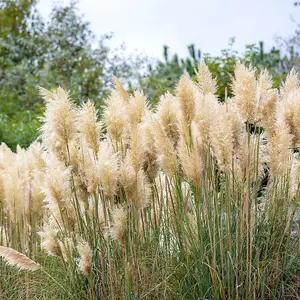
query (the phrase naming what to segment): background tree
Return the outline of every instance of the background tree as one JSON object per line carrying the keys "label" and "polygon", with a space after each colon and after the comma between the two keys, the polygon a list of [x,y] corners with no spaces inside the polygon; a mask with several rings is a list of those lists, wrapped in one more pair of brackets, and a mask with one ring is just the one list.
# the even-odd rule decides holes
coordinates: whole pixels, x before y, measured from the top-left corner
{"label": "background tree", "polygon": [[278,48],[273,47],[269,52],[264,51],[264,43],[260,41],[259,45],[247,45],[244,54],[239,54],[234,48],[234,38],[230,39],[228,48],[222,50],[220,56],[212,56],[209,54],[202,55],[200,50],[195,48],[193,44],[188,46],[189,56],[181,59],[175,53],[171,58],[168,47],[164,45],[163,60],[159,60],[153,65],[148,65],[148,74],[140,80],[140,85],[150,98],[157,100],[161,94],[168,90],[175,89],[176,79],[186,71],[194,79],[196,69],[201,59],[205,61],[213,75],[218,80],[218,94],[221,100],[225,99],[225,94],[231,96],[230,84],[236,63],[240,61],[248,65],[256,67],[259,71],[267,68],[274,77],[275,86],[278,87],[281,81],[293,66],[295,54],[291,52],[282,56],[281,52],[286,53],[286,51],[282,51]]}
{"label": "background tree", "polygon": [[43,106],[38,91],[38,85],[50,89],[60,86],[71,91],[74,99],[84,101],[88,99],[93,99],[99,107],[108,94],[113,75],[117,76],[124,81],[129,78],[133,78],[139,64],[137,59],[124,57],[122,48],[112,49],[107,48],[107,41],[113,36],[104,35],[97,41],[89,26],[78,13],[75,0],[66,6],[55,6],[52,11],[50,17],[47,21],[43,20],[36,8],[37,0],[3,0],[0,5],[0,137],[0,141],[4,141],[14,149],[17,143],[24,147],[39,135],[37,131],[38,125],[37,116],[42,113]]}

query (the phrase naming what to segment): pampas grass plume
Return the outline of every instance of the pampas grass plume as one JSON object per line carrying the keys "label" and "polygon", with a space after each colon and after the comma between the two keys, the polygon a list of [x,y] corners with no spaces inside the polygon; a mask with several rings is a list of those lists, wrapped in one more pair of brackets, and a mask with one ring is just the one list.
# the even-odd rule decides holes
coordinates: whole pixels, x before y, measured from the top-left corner
{"label": "pampas grass plume", "polygon": [[124,102],[128,102],[128,101],[130,97],[128,93],[126,91],[121,82],[118,78],[114,76],[113,78],[114,82],[114,86],[115,90],[124,101]]}
{"label": "pampas grass plume", "polygon": [[211,93],[211,94],[215,94],[217,90],[217,84],[216,79],[213,78],[211,73],[210,72],[208,67],[204,62],[200,62],[199,67],[198,65],[198,70],[196,73],[196,75],[198,83],[199,88],[202,94],[205,95]]}
{"label": "pampas grass plume", "polygon": [[36,270],[40,269],[41,266],[37,263],[32,260],[25,255],[11,248],[0,246],[0,257],[2,257],[8,265],[15,266],[15,267],[20,270],[36,271]]}
{"label": "pampas grass plume", "polygon": [[78,264],[79,269],[84,275],[89,276],[91,272],[92,268],[92,258],[93,254],[91,249],[89,245],[85,240],[77,245],[77,249],[80,257]]}
{"label": "pampas grass plume", "polygon": [[186,73],[184,74],[183,74],[178,83],[176,89],[176,96],[178,100],[179,104],[180,112],[180,117],[182,118],[182,122],[185,122],[186,124],[190,124],[195,114],[195,86],[194,84],[189,77],[190,76]]}
{"label": "pampas grass plume", "polygon": [[93,102],[89,101],[82,105],[78,111],[77,118],[77,126],[81,136],[83,143],[85,143],[89,148],[93,149],[94,153],[97,153],[100,143],[100,139],[101,129],[102,125],[101,122],[97,122],[97,112],[94,106]]}
{"label": "pampas grass plume", "polygon": [[233,93],[235,97],[234,98],[237,108],[243,120],[252,123],[255,121],[256,112],[257,108],[256,91],[256,85],[255,70],[251,68],[248,68],[241,64],[237,64],[235,71],[235,78],[232,85]]}
{"label": "pampas grass plume", "polygon": [[106,196],[111,196],[116,195],[117,191],[118,184],[119,178],[119,154],[114,152],[112,147],[108,141],[103,141],[100,146],[100,149],[98,153],[98,168],[100,184]]}
{"label": "pampas grass plume", "polygon": [[110,233],[113,239],[119,241],[122,245],[123,241],[124,234],[126,227],[126,213],[123,207],[121,206],[117,206],[113,209],[112,214],[112,226],[110,229]]}
{"label": "pampas grass plume", "polygon": [[173,95],[168,92],[167,93],[160,97],[160,100],[157,107],[156,117],[157,120],[161,125],[167,137],[173,141],[175,147],[177,145],[179,137],[178,118],[178,110],[179,108],[177,99]]}

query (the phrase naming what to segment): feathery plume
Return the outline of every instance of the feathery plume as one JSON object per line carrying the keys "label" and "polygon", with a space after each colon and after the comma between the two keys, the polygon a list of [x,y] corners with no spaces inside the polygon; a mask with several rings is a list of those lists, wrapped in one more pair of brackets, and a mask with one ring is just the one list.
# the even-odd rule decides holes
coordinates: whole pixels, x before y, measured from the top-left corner
{"label": "feathery plume", "polygon": [[41,266],[37,263],[32,260],[25,255],[11,248],[0,246],[0,257],[2,257],[8,265],[15,266],[15,267],[20,270],[36,271],[36,270],[40,269]]}
{"label": "feathery plume", "polygon": [[180,140],[178,149],[178,153],[180,160],[181,165],[185,174],[186,174],[188,180],[195,186],[200,186],[201,184],[202,172],[202,165],[200,156],[199,147],[194,146],[194,145],[189,149],[186,144],[183,140]]}
{"label": "feathery plume", "polygon": [[28,200],[28,194],[29,190],[26,181],[20,176],[16,162],[6,171],[3,178],[5,183],[4,188],[4,201],[5,207],[8,212],[10,216],[12,221],[15,222],[20,221],[25,214],[27,210]]}
{"label": "feathery plume", "polygon": [[299,201],[299,196],[300,178],[300,162],[297,158],[293,157],[292,162],[292,164],[290,174],[290,193],[292,197],[294,197],[298,195],[298,199]]}
{"label": "feathery plume", "polygon": [[29,147],[29,154],[30,158],[29,159],[33,162],[33,166],[35,170],[44,171],[47,165],[46,162],[47,158],[47,154],[41,143],[37,142],[33,142]]}
{"label": "feathery plume", "polygon": [[286,78],[285,82],[282,85],[280,89],[281,100],[282,99],[284,99],[288,94],[294,90],[299,88],[299,83],[298,74],[295,69],[292,69]]}
{"label": "feathery plume", "polygon": [[197,139],[200,141],[208,144],[210,136],[209,137],[210,129],[213,125],[213,122],[216,115],[216,109],[217,111],[219,105],[216,96],[212,95],[213,94],[208,94],[203,97],[197,93],[196,96],[196,105],[195,116],[194,118],[192,128],[193,126],[195,131],[195,128],[198,136]]}
{"label": "feathery plume", "polygon": [[112,212],[112,225],[110,229],[110,233],[113,239],[119,241],[122,245],[126,226],[126,213],[123,207],[121,206],[115,206]]}
{"label": "feathery plume", "polygon": [[155,136],[153,130],[154,119],[155,117],[152,113],[148,112],[143,118],[142,122],[140,125],[140,130],[142,146],[144,153],[144,162],[143,167],[145,171],[150,178],[155,178],[158,169],[157,158],[157,154],[155,144]]}
{"label": "feathery plume", "polygon": [[205,95],[210,93],[212,94],[216,94],[217,88],[217,84],[216,79],[213,78],[211,73],[208,67],[205,63],[206,62],[200,62],[198,68],[198,72],[197,70],[196,75],[198,83],[199,88],[202,94]]}
{"label": "feathery plume", "polygon": [[274,89],[272,89],[272,78],[266,69],[260,75],[258,80],[257,89],[257,99],[259,99],[258,104],[257,118],[256,120],[258,124],[262,126],[265,130],[271,134],[274,130],[277,114],[278,92]]}
{"label": "feathery plume", "polygon": [[179,138],[178,119],[178,110],[179,108],[177,100],[173,95],[168,92],[166,94],[160,97],[160,100],[157,107],[156,118],[157,120],[161,125],[167,137],[173,141],[175,148],[176,146]]}
{"label": "feathery plume", "polygon": [[139,127],[139,133],[141,137],[142,149],[143,147],[144,151],[154,156],[156,152],[154,141],[155,141],[155,137],[152,130],[154,121],[154,116],[152,113],[148,112],[143,118],[142,122]]}
{"label": "feathery plume", "polygon": [[108,134],[111,139],[117,143],[127,139],[127,135],[129,131],[128,125],[127,110],[127,105],[116,91],[113,91],[106,104],[103,114],[103,121],[106,126]]}
{"label": "feathery plume", "polygon": [[234,146],[233,142],[234,142],[233,130],[232,125],[233,125],[228,116],[225,105],[220,105],[217,110],[217,114],[213,125],[210,131],[210,138],[213,151],[218,161],[219,167],[224,170],[230,170],[232,166],[232,162]]}
{"label": "feathery plume", "polygon": [[171,176],[175,173],[176,169],[178,166],[176,149],[175,149],[173,140],[167,137],[166,133],[161,125],[157,120],[153,125],[153,131],[155,138],[155,146],[157,153],[157,160],[159,165],[162,169],[167,175]]}
{"label": "feathery plume", "polygon": [[112,196],[116,194],[118,185],[119,175],[119,154],[114,152],[111,146],[108,141],[103,141],[100,145],[100,149],[98,153],[98,170],[99,174],[100,184],[103,189],[105,196]]}
{"label": "feathery plume", "polygon": [[53,93],[42,87],[39,87],[39,92],[41,96],[46,103],[51,101],[55,101],[55,97]]}
{"label": "feathery plume", "polygon": [[120,168],[120,182],[125,191],[127,195],[131,196],[133,193],[135,189],[135,187],[137,175],[130,159],[127,154],[122,162],[121,161]]}
{"label": "feathery plume", "polygon": [[100,141],[101,128],[102,126],[101,122],[97,122],[97,112],[93,104],[90,100],[82,105],[78,111],[77,116],[77,127],[80,133],[80,137],[81,137],[83,143],[84,143],[96,153],[98,152]]}
{"label": "feathery plume", "polygon": [[146,178],[144,171],[141,169],[136,172],[134,167],[129,157],[127,155],[121,164],[120,171],[120,182],[125,191],[127,198],[129,202],[135,204],[138,208],[143,208],[147,206],[150,198],[151,192],[151,188]]}
{"label": "feathery plume", "polygon": [[180,112],[180,117],[182,118],[182,122],[188,124],[186,125],[190,125],[193,118],[194,118],[195,112],[195,86],[194,84],[189,77],[190,76],[187,73],[183,74],[178,83],[176,89],[176,96],[178,100]]}
{"label": "feathery plume", "polygon": [[67,157],[68,146],[71,141],[75,138],[76,132],[76,111],[74,105],[74,103],[70,100],[69,95],[66,91],[59,87],[53,94],[53,99],[47,99],[45,115],[42,119],[42,125],[41,129],[42,133],[43,143],[49,151],[51,151],[57,155],[57,157],[63,160]]}
{"label": "feathery plume", "polygon": [[92,251],[89,245],[86,241],[83,241],[77,245],[77,249],[80,257],[78,264],[79,269],[84,275],[89,276],[91,272],[92,268],[92,255],[93,257]]}
{"label": "feathery plume", "polygon": [[114,82],[114,87],[116,91],[123,100],[124,102],[128,102],[130,97],[126,91],[122,84],[118,78],[114,76],[113,78]]}
{"label": "feathery plume", "polygon": [[0,170],[3,169],[4,169],[8,166],[13,165],[15,160],[15,153],[13,153],[9,147],[4,143],[2,142],[0,146]]}
{"label": "feathery plume", "polygon": [[283,175],[289,170],[291,161],[291,155],[292,137],[289,133],[289,129],[287,125],[283,122],[279,122],[276,126],[274,133],[269,139],[268,148],[268,164],[270,169],[270,173],[274,176]]}
{"label": "feathery plume", "polygon": [[243,134],[246,132],[246,128],[243,123],[242,120],[237,112],[236,104],[229,97],[225,103],[227,116],[229,121],[232,125],[233,141],[233,147],[234,151],[240,148],[242,141]]}
{"label": "feathery plume", "polygon": [[130,136],[130,146],[129,144],[130,149],[127,150],[127,154],[131,162],[134,167],[136,173],[141,168],[144,162],[145,158],[145,153],[143,145],[142,133],[141,128],[139,123],[139,126],[135,127],[132,128]]}
{"label": "feathery plume", "polygon": [[4,174],[0,173],[0,208],[3,209],[2,205],[5,203],[3,203],[4,201],[5,192],[4,189],[4,180],[3,175]]}
{"label": "feathery plume", "polygon": [[59,231],[48,223],[45,223],[43,227],[43,231],[38,232],[38,234],[41,238],[41,248],[45,250],[49,256],[59,256],[60,254],[60,249],[57,236],[58,232]]}
{"label": "feathery plume", "polygon": [[53,158],[52,158],[46,170],[45,175],[44,181],[43,192],[46,197],[44,201],[46,203],[46,207],[57,222],[61,226],[67,226],[69,227],[74,225],[75,215],[74,207],[71,200],[72,195],[71,190],[71,171],[70,167],[66,168],[63,164]]}
{"label": "feathery plume", "polygon": [[148,206],[150,200],[151,192],[151,187],[147,179],[143,170],[139,170],[137,174],[136,191],[136,192],[131,200],[131,202],[137,203],[137,206],[141,209],[142,209]]}
{"label": "feathery plume", "polygon": [[89,193],[94,194],[96,193],[98,185],[99,180],[99,176],[97,168],[97,162],[94,154],[94,150],[90,149],[85,145],[83,143],[78,153],[78,175],[80,179],[81,182]]}
{"label": "feathery plume", "polygon": [[129,121],[131,125],[131,127],[133,127],[142,122],[142,119],[144,115],[148,112],[148,104],[146,98],[142,92],[138,91],[137,91],[130,97],[127,108],[127,113]]}
{"label": "feathery plume", "polygon": [[243,121],[247,121],[251,123],[255,122],[257,106],[256,91],[256,85],[255,70],[251,68],[247,68],[241,64],[237,64],[235,71],[235,78],[232,84],[233,93],[235,97],[234,98],[238,111],[243,120]]}
{"label": "feathery plume", "polygon": [[283,99],[281,100],[278,115],[278,119],[282,122],[286,123],[289,129],[289,133],[292,135],[293,139],[293,147],[296,147],[298,145],[300,138],[300,130],[298,127],[300,124],[300,118],[299,114],[300,108],[300,88],[295,88],[290,91],[290,92],[285,94]]}

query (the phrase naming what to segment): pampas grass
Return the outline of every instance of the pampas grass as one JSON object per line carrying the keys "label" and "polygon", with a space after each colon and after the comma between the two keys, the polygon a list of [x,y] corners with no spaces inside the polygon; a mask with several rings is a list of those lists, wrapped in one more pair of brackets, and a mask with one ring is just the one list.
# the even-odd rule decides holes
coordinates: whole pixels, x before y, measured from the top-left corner
{"label": "pampas grass", "polygon": [[[92,102],[76,107],[68,92],[60,88],[53,92],[40,88],[46,107],[41,130],[41,143],[34,142],[28,149],[20,149],[15,154],[4,145],[0,145],[0,243],[11,248],[0,247],[0,255],[8,262],[22,269],[33,270],[41,267],[22,253],[39,260],[46,278],[60,287],[54,300],[63,295],[67,299],[297,299],[300,290],[299,223],[299,134],[300,88],[297,75],[293,70],[280,90],[272,89],[272,79],[266,70],[258,75],[255,69],[238,64],[232,84],[234,97],[221,104],[216,95],[217,83],[205,64],[200,63],[194,82],[186,73],[180,78],[174,95],[169,92],[161,96],[156,107],[151,107],[147,98],[140,90],[129,94],[116,77],[113,92],[106,101],[101,120]],[[31,275],[27,274],[24,278],[28,296]],[[13,280],[9,275],[11,270],[2,272],[7,280]],[[37,278],[36,286],[43,285]],[[51,269],[54,264],[58,270]]]}
{"label": "pampas grass", "polygon": [[40,269],[40,265],[29,258],[25,255],[11,248],[0,246],[0,257],[5,260],[5,262],[9,265],[13,266],[20,270],[36,271],[36,270]]}

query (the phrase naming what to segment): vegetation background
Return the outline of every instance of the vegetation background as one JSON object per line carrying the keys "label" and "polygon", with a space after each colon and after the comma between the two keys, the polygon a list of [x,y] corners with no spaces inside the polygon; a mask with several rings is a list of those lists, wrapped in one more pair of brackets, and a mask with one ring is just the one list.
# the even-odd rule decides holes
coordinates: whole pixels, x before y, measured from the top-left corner
{"label": "vegetation background", "polygon": [[17,144],[25,147],[38,137],[39,122],[37,117],[41,115],[43,108],[42,102],[38,94],[38,85],[51,89],[59,85],[71,91],[74,99],[78,101],[94,100],[98,108],[108,95],[112,82],[112,75],[116,76],[129,88],[141,88],[150,100],[155,102],[161,94],[174,88],[177,79],[186,71],[193,77],[195,73],[195,67],[202,58],[218,81],[218,93],[222,100],[227,92],[228,96],[232,91],[226,90],[237,61],[254,66],[259,70],[267,68],[273,76],[277,87],[292,67],[299,69],[299,52],[300,34],[298,27],[291,39],[280,38],[270,51],[265,51],[263,40],[255,45],[246,45],[243,54],[238,53],[234,47],[234,37],[229,41],[228,48],[223,50],[220,56],[212,56],[208,54],[204,54],[192,44],[188,45],[189,57],[180,58],[176,53],[171,55],[168,46],[163,47],[163,60],[152,59],[143,55],[126,55],[122,46],[112,49],[107,46],[107,42],[114,37],[110,34],[105,34],[97,39],[90,28],[90,24],[84,20],[77,8],[77,2],[72,0],[68,6],[55,5],[49,18],[45,21],[37,9],[38,0],[0,0],[0,140],[16,150]]}

